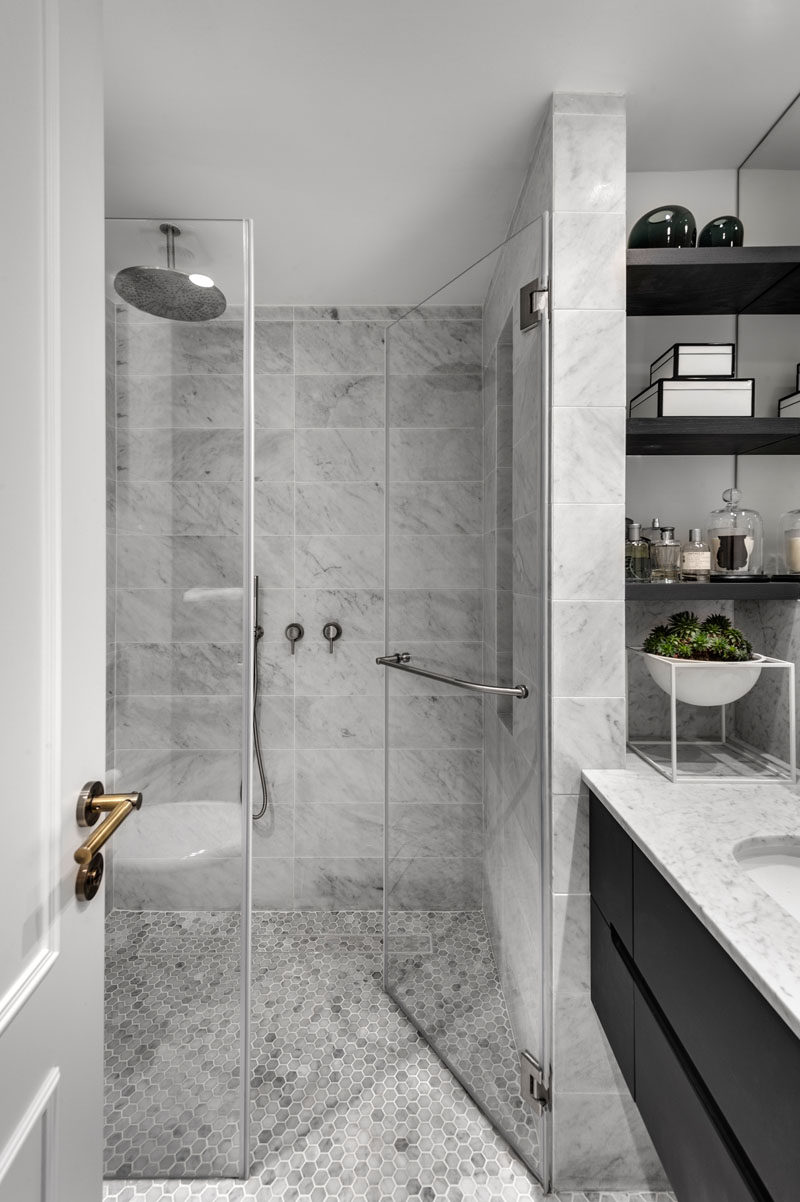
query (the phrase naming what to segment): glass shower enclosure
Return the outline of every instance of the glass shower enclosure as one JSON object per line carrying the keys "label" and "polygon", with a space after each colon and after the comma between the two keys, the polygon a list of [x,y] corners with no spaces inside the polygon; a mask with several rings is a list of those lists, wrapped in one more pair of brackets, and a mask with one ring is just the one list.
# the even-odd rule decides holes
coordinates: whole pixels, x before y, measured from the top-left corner
{"label": "glass shower enclosure", "polygon": [[144,806],[115,836],[107,888],[106,1123],[104,1175],[111,1178],[240,1176],[250,1167],[248,1149],[251,735],[254,606],[252,587],[253,446],[252,251],[249,221],[158,218],[107,221],[108,744],[106,785],[116,791],[142,790]]}
{"label": "glass shower enclosure", "polygon": [[545,793],[547,665],[545,631],[549,328],[545,299],[549,268],[549,233],[546,215],[526,226],[495,251],[387,327],[387,577],[386,648],[378,664],[386,671],[385,984],[390,994],[532,1171],[548,1180],[547,1134],[541,1098],[549,1081],[549,913],[543,883],[549,881],[549,834]]}

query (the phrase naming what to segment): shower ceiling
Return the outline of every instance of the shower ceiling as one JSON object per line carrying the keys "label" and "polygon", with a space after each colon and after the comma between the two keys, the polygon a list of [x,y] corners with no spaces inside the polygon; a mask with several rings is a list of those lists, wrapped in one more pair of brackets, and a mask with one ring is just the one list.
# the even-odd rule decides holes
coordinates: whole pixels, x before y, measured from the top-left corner
{"label": "shower ceiling", "polygon": [[530,155],[532,136],[551,91],[623,91],[629,94],[629,167],[634,170],[682,170],[735,167],[797,90],[796,51],[800,30],[800,6],[789,0],[676,0],[666,9],[636,0],[436,0],[342,0],[336,4],[309,0],[105,0],[105,30],[108,215],[192,213],[255,217],[257,299],[262,303],[376,303],[421,297],[504,236]]}

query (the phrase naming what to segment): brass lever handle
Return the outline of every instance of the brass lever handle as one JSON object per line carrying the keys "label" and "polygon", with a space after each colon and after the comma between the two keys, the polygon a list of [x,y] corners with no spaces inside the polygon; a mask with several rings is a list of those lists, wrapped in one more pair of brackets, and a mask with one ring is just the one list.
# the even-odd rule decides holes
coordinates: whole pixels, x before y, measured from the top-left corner
{"label": "brass lever handle", "polygon": [[82,827],[93,826],[104,812],[107,816],[100,825],[79,847],[74,854],[75,861],[81,866],[76,887],[79,896],[89,901],[98,890],[103,869],[102,857],[98,855],[100,849],[132,811],[141,808],[143,798],[140,792],[113,794],[105,794],[102,782],[94,781],[86,784],[80,794],[77,806],[76,817],[78,825]]}

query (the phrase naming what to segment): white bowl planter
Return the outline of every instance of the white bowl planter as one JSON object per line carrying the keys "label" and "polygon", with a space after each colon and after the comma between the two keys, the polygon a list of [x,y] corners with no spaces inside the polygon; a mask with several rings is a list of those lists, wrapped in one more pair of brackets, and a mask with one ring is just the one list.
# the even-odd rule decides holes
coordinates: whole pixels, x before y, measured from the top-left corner
{"label": "white bowl planter", "polygon": [[752,660],[730,662],[700,661],[666,657],[651,653],[643,653],[650,675],[657,685],[667,693],[671,693],[671,665],[676,665],[675,680],[675,693],[678,700],[697,706],[717,706],[730,704],[748,693],[758,681],[762,669],[761,665],[767,657],[754,653]]}

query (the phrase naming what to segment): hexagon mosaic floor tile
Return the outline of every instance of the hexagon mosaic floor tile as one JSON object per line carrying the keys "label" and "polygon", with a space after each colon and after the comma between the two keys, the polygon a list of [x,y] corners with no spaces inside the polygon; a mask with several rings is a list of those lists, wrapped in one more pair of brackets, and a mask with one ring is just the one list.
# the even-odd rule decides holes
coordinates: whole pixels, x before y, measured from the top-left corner
{"label": "hexagon mosaic floor tile", "polygon": [[[246,1182],[229,1179],[238,1145],[235,1121],[238,1080],[238,916],[226,914],[166,914],[115,912],[108,919],[107,1127],[106,1164],[105,1202],[240,1202],[245,1199],[358,1202],[465,1202],[541,1202],[543,1193],[484,1116],[381,988],[382,946],[379,914],[286,913],[253,915],[253,1176]],[[410,964],[435,952],[437,937],[447,949],[479,941],[472,915],[456,931],[414,918],[394,938]],[[565,1202],[667,1202],[668,1195],[563,1194]],[[467,1006],[459,1021],[478,1023]],[[505,1015],[490,1029],[507,1031]],[[474,977],[486,987],[486,966]]]}

